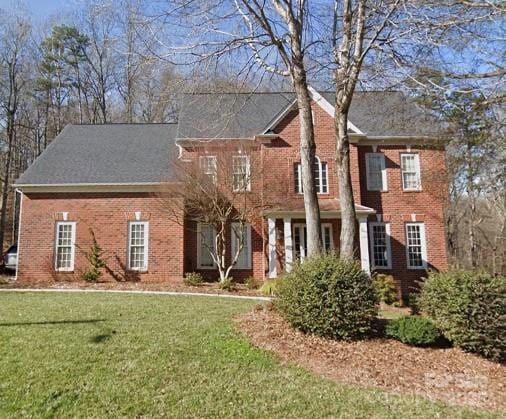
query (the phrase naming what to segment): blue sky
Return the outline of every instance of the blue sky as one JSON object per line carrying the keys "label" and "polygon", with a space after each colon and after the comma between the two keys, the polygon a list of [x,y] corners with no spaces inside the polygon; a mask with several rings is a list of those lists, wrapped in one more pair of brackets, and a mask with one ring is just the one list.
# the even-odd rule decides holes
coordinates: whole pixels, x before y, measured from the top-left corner
{"label": "blue sky", "polygon": [[79,0],[23,0],[19,1],[13,0],[0,0],[0,9],[10,9],[20,7],[28,10],[33,18],[37,18],[44,19],[53,14],[61,12],[66,12],[76,8],[80,2]]}

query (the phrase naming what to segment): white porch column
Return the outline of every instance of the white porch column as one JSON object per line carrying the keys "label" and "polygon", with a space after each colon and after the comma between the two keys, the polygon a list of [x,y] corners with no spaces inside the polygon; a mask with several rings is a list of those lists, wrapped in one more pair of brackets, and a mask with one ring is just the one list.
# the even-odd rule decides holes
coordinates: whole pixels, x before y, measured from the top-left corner
{"label": "white porch column", "polygon": [[268,251],[269,271],[268,278],[277,278],[277,264],[276,241],[276,219],[272,218],[268,218]]}
{"label": "white porch column", "polygon": [[286,272],[290,272],[292,270],[293,262],[293,244],[292,237],[291,218],[284,218],[284,235],[285,257],[285,268]]}
{"label": "white porch column", "polygon": [[367,219],[368,218],[364,217],[359,219],[359,234],[360,248],[361,266],[363,270],[369,274],[371,273],[370,268],[369,248],[368,241],[368,226]]}

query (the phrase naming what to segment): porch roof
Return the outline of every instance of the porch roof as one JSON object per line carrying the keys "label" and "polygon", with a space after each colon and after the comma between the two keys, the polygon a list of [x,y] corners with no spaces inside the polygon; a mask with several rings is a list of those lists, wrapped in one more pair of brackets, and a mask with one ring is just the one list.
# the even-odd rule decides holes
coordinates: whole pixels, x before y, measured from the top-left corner
{"label": "porch roof", "polygon": [[[298,199],[299,200],[288,200],[281,205],[278,205],[264,211],[264,216],[269,217],[284,218],[282,217],[299,218],[305,218],[305,212],[303,201]],[[319,202],[321,218],[340,218],[341,213],[339,199],[320,199]],[[365,216],[369,214],[376,214],[375,210],[366,206],[355,204],[355,209],[357,216]]]}

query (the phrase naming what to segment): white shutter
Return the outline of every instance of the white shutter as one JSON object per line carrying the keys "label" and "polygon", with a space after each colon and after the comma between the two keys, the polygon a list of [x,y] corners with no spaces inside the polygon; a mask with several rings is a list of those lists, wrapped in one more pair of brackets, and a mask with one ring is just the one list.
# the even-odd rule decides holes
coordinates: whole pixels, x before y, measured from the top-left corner
{"label": "white shutter", "polygon": [[[244,228],[243,247],[239,255],[236,263],[234,268],[239,269],[251,269],[251,224],[244,224]],[[232,229],[231,233],[232,237],[232,257],[234,257],[237,250],[240,244],[240,223],[232,223]]]}
{"label": "white shutter", "polygon": [[211,255],[211,252],[214,252],[215,246],[215,232],[211,225],[205,224],[198,224],[198,262],[199,268],[211,268],[215,267],[214,261]]}

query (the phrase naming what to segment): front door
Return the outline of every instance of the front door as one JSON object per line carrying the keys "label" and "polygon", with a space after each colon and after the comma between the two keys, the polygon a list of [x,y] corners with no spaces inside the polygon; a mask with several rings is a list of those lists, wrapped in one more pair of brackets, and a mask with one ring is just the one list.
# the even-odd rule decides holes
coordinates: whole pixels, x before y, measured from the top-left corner
{"label": "front door", "polygon": [[[303,261],[307,255],[307,229],[305,224],[294,224],[293,229],[294,245],[295,255],[294,253],[295,259]],[[323,245],[324,251],[331,251],[334,247],[333,243],[332,226],[331,224],[322,224],[322,233]]]}

